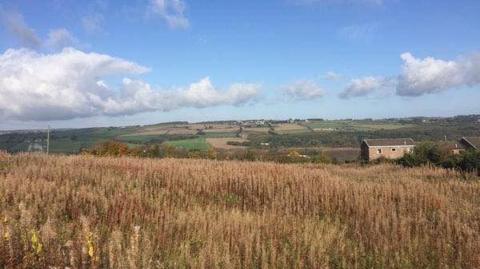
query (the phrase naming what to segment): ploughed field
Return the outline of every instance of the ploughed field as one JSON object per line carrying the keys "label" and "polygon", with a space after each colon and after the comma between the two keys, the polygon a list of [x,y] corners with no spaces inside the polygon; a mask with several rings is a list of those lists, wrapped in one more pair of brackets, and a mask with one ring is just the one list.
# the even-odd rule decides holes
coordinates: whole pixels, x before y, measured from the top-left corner
{"label": "ploughed field", "polygon": [[288,268],[480,268],[480,183],[476,181],[462,181],[454,174],[443,170],[427,168],[408,169],[387,165],[364,167],[350,166],[287,165],[270,163],[168,159],[100,158],[84,156],[5,155],[0,157],[0,268]]}

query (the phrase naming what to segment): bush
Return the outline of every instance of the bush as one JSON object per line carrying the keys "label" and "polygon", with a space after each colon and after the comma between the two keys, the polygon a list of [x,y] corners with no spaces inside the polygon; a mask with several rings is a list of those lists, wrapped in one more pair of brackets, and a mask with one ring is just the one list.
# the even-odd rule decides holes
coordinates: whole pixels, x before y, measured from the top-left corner
{"label": "bush", "polygon": [[406,155],[397,161],[400,164],[406,167],[415,167],[429,164],[449,169],[453,169],[459,171],[465,179],[468,174],[475,173],[480,176],[480,151],[470,150],[462,152],[458,155],[454,155],[447,151],[442,151],[439,146],[432,143],[423,143],[417,146],[416,146],[413,152]]}
{"label": "bush", "polygon": [[313,156],[311,159],[312,163],[318,163],[329,164],[334,162],[334,160],[326,154],[322,152],[318,154]]}
{"label": "bush", "polygon": [[470,150],[462,153],[459,157],[456,165],[457,169],[461,171],[463,176],[465,177],[467,173],[472,173],[476,172],[479,177],[480,175],[480,151],[476,151]]}
{"label": "bush", "polygon": [[97,145],[92,149],[86,152],[96,156],[125,156],[130,155],[130,153],[128,145],[115,141],[109,141]]}
{"label": "bush", "polygon": [[236,141],[227,141],[226,145],[227,143],[227,145],[236,146],[246,146],[244,147],[250,146],[250,142],[248,141],[242,141],[244,142]]}
{"label": "bush", "polygon": [[405,156],[398,160],[398,163],[406,167],[412,167],[421,166],[429,164],[437,165],[441,164],[442,160],[446,159],[447,156],[443,154],[438,145],[430,142],[425,142],[418,145],[414,148],[413,152],[405,155]]}

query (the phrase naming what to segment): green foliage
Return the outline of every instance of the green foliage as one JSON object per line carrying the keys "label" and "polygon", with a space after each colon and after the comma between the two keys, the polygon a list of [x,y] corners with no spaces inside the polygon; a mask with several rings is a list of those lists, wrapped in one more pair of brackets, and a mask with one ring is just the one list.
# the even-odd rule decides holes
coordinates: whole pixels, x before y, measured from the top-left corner
{"label": "green foliage", "polygon": [[92,155],[99,156],[126,156],[131,154],[127,145],[119,142],[113,141],[109,141],[97,145],[92,149],[88,152],[92,154]]}
{"label": "green foliage", "polygon": [[[275,148],[296,147],[358,147],[364,138],[389,138],[408,137],[412,138],[416,141],[440,141],[444,139],[445,135],[454,141],[464,136],[476,136],[480,131],[480,125],[473,120],[469,121],[453,118],[446,119],[439,119],[432,122],[423,123],[423,119],[417,120],[403,120],[401,125],[399,120],[383,120],[382,124],[364,121],[354,121],[350,123],[351,128],[341,128],[336,125],[335,121],[319,123],[314,127],[330,128],[333,130],[325,131],[313,131],[302,133],[297,133],[270,135],[264,134],[248,135],[252,146],[260,148],[262,143],[269,143],[271,147]],[[394,127],[404,126],[400,128],[394,128]]]}
{"label": "green foliage", "polygon": [[457,165],[462,171],[471,172],[480,169],[480,151],[475,151],[471,150],[465,152],[461,154]]}
{"label": "green foliage", "polygon": [[477,176],[480,176],[480,151],[470,150],[463,152],[458,156],[455,159],[453,163],[454,167],[461,172],[463,178],[466,179],[472,174],[476,173]]}
{"label": "green foliage", "polygon": [[189,150],[194,150],[207,151],[210,147],[210,145],[205,141],[207,140],[203,137],[198,137],[200,138],[187,139],[183,140],[171,141],[165,142],[168,144],[176,147],[180,147]]}
{"label": "green foliage", "polygon": [[[479,115],[473,115],[448,118],[417,118],[374,120],[369,119],[361,120],[341,120],[329,121],[315,120],[299,123],[306,128],[301,132],[285,133],[272,131],[262,134],[247,133],[251,142],[246,146],[254,148],[265,148],[260,143],[269,143],[269,148],[314,147],[358,147],[361,140],[365,138],[387,138],[410,137],[417,141],[436,141],[443,140],[445,135],[452,140],[456,140],[464,136],[476,136],[480,132]],[[186,122],[174,122],[147,126],[115,127],[54,130],[51,133],[50,152],[74,154],[100,143],[112,140],[143,146],[200,138],[196,135],[186,134],[172,134],[168,133],[154,134],[147,132],[149,129],[163,127],[167,130],[169,126],[182,125],[188,126]],[[46,145],[46,131],[23,131],[0,134],[0,148],[12,152],[18,152],[27,151],[31,145]],[[215,129],[208,129],[202,137],[231,137],[240,136],[242,128],[237,127],[241,130],[226,132],[222,129],[214,133]],[[175,142],[188,150],[199,148],[187,142]],[[275,121],[271,124],[287,123],[285,121]],[[202,143],[203,150],[207,150],[206,143]],[[232,122],[225,122],[229,124],[235,124]]]}
{"label": "green foliage", "polygon": [[465,179],[467,174],[476,173],[480,176],[480,151],[476,150],[468,150],[455,155],[446,151],[441,151],[438,145],[428,142],[417,145],[413,152],[405,155],[405,156],[397,161],[400,164],[406,167],[415,167],[429,164],[449,169],[453,169],[461,172]]}
{"label": "green foliage", "polygon": [[399,160],[399,163],[407,167],[412,167],[425,165],[430,164],[439,165],[442,160],[446,158],[446,156],[442,156],[442,153],[437,145],[431,142],[425,142],[416,146],[413,152],[405,155],[404,157]]}
{"label": "green foliage", "polygon": [[250,142],[248,141],[227,141],[226,143],[227,145],[236,146],[250,146]]}
{"label": "green foliage", "polygon": [[160,144],[169,141],[175,141],[193,139],[198,138],[198,136],[194,135],[178,135],[180,134],[174,135],[165,134],[159,135],[142,135],[128,134],[130,135],[126,135],[120,136],[119,135],[118,140],[129,143],[138,144],[142,144],[146,145],[151,144]]}
{"label": "green foliage", "polygon": [[315,163],[332,163],[335,161],[332,158],[323,152],[321,152],[316,155],[312,157],[312,162]]}

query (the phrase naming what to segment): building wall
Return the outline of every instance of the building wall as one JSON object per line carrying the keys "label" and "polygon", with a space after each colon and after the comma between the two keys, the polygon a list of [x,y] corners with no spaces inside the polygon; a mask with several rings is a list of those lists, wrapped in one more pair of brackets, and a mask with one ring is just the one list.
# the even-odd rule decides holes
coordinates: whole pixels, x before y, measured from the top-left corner
{"label": "building wall", "polygon": [[384,146],[380,147],[372,146],[368,148],[368,160],[370,161],[378,159],[384,157],[382,158],[391,159],[398,159],[404,156],[405,154],[413,151],[414,146],[410,146]]}
{"label": "building wall", "polygon": [[452,149],[451,152],[451,154],[456,155],[458,155],[462,152],[466,150],[462,149]]}

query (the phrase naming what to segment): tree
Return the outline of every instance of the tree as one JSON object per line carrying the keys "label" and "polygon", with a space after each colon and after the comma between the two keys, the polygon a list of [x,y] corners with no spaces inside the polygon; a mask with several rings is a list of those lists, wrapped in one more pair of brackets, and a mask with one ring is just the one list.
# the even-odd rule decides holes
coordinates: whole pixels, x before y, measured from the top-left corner
{"label": "tree", "polygon": [[472,173],[476,172],[480,177],[480,151],[469,150],[464,152],[460,155],[458,162],[457,167],[465,178],[468,173]]}
{"label": "tree", "polygon": [[128,145],[115,141],[109,141],[99,144],[97,144],[92,150],[88,151],[88,153],[99,156],[126,156],[130,154],[129,150]]}
{"label": "tree", "polygon": [[430,142],[425,142],[420,144],[415,147],[412,153],[407,154],[398,161],[401,165],[408,167],[412,167],[425,165],[430,164],[437,165],[441,164],[442,160],[446,158],[442,153],[438,145]]}
{"label": "tree", "polygon": [[216,150],[212,147],[210,147],[207,152],[207,155],[208,159],[217,159],[217,154]]}

